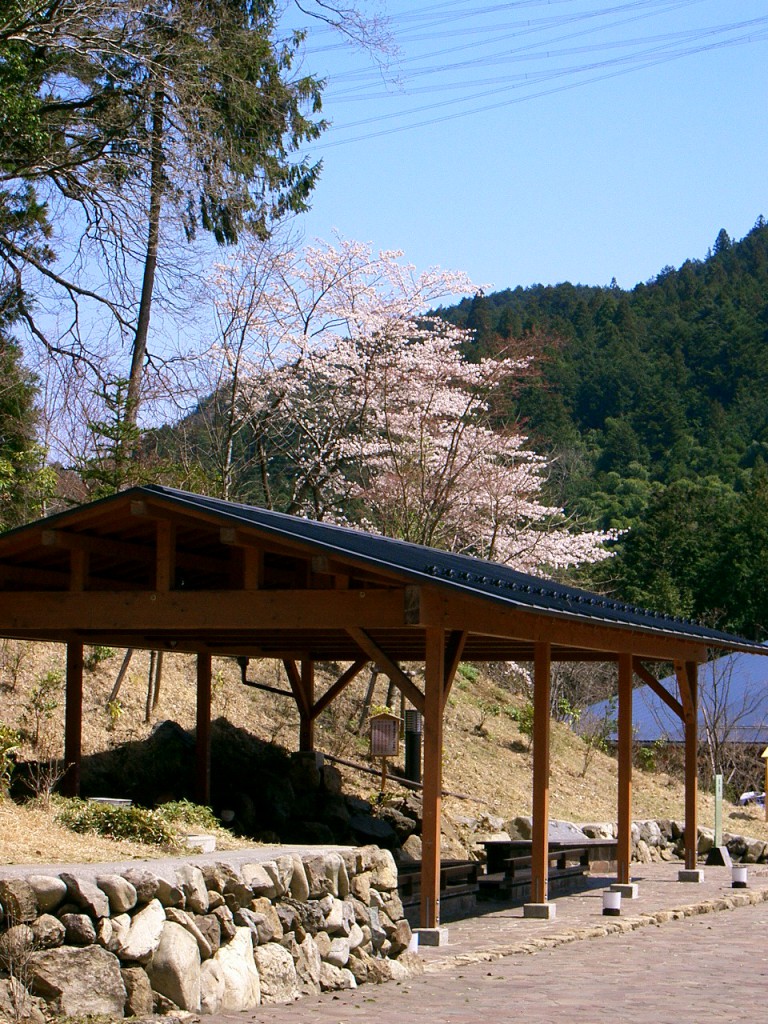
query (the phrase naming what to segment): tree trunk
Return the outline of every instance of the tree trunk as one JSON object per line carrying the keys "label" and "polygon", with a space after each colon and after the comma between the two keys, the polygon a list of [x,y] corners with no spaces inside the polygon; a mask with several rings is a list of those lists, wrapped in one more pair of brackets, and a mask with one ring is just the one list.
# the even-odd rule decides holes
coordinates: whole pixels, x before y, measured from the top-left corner
{"label": "tree trunk", "polygon": [[149,192],[148,229],[142,286],[136,330],[133,342],[125,415],[126,423],[136,425],[141,397],[141,389],[147,346],[152,301],[158,257],[164,161],[163,142],[165,93],[161,84],[155,91],[152,104],[151,153]]}

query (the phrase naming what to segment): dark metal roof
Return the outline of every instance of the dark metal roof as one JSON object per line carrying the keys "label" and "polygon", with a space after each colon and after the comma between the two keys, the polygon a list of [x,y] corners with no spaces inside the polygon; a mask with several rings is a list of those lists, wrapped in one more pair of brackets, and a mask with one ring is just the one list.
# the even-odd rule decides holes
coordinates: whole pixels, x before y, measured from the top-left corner
{"label": "dark metal roof", "polygon": [[[25,573],[44,589],[67,589],[68,546],[47,546],[46,534],[59,531],[94,539],[94,575],[103,585],[93,589],[153,589],[154,565],[148,521],[130,511],[134,504],[151,506],[185,526],[177,551],[191,590],[228,588],[229,564],[219,539],[219,530],[230,529],[253,534],[256,543],[273,541],[277,559],[291,549],[301,558],[319,556],[348,567],[363,585],[367,577],[374,587],[411,584],[489,604],[489,609],[527,612],[561,622],[627,630],[653,638],[729,650],[766,654],[766,648],[749,640],[683,619],[657,613],[495,563],[344,527],[156,485],[137,487],[19,528],[0,536],[0,564],[10,575],[3,589],[11,593]],[[485,655],[496,660],[528,660],[524,651],[518,651],[513,634],[504,630],[501,647],[490,636],[483,640]],[[339,621],[337,631],[348,647],[337,638],[323,656],[336,657],[358,650]],[[476,618],[467,640],[467,656],[485,630]],[[400,642],[401,656],[419,657],[410,647],[419,639],[412,629],[404,630],[411,644]],[[42,636],[38,627],[18,625],[18,635]],[[286,563],[283,584],[290,589],[295,571]],[[532,658],[531,633],[517,633]],[[315,631],[312,642],[317,651],[325,633]],[[280,628],[283,645],[287,642],[289,623]],[[597,644],[592,653],[614,649]],[[561,633],[560,647],[572,645]],[[47,631],[54,639],[55,622]],[[590,647],[574,640],[575,648]],[[223,635],[217,639],[226,644],[230,641]],[[97,544],[103,538],[108,550]]]}
{"label": "dark metal roof", "polygon": [[242,524],[284,540],[299,541],[324,554],[350,559],[376,569],[390,572],[415,583],[429,583],[508,606],[605,624],[612,624],[698,640],[709,646],[768,653],[761,645],[730,633],[715,630],[686,619],[658,613],[544,578],[519,572],[507,566],[337,525],[302,518],[260,508],[156,485],[133,489],[130,494],[159,497],[195,512],[207,511],[231,525]]}

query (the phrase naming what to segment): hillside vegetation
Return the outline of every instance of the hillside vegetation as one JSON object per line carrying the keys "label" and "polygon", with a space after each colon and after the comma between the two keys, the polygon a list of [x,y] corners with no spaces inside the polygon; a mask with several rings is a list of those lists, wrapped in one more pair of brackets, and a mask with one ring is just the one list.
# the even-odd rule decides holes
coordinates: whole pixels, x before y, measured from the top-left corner
{"label": "hillside vegetation", "polygon": [[[446,716],[444,773],[445,811],[461,836],[463,823],[489,813],[508,819],[531,812],[531,756],[528,739],[516,720],[526,702],[524,678],[512,666],[496,666],[493,673],[478,673],[473,666],[462,666],[450,697]],[[148,735],[158,722],[170,719],[189,729],[194,725],[195,676],[193,659],[177,655],[165,658],[159,697],[146,722],[148,655],[136,653],[121,688],[119,710],[107,703],[123,652],[103,653],[86,677],[84,717],[84,755],[119,747]],[[63,731],[62,651],[57,647],[30,646],[7,642],[2,649],[0,722],[24,730],[23,757],[38,760],[60,756]],[[34,801],[21,805],[7,798],[0,803],[0,859],[6,863],[110,860],[157,855],[157,848],[71,833],[53,822],[53,811]],[[551,816],[574,821],[613,821],[616,816],[616,761],[609,755],[588,747],[566,724],[554,722],[552,745]],[[264,741],[294,750],[298,733],[298,718],[291,700],[243,686],[235,663],[216,659],[213,712]],[[325,712],[319,722],[318,748],[329,754],[369,767],[365,729],[357,733],[367,677]],[[642,759],[649,770],[636,769],[633,788],[634,817],[683,818],[683,789],[678,779],[664,771],[657,752]],[[725,804],[724,828],[768,839],[761,812]],[[345,792],[373,800],[379,789],[379,778],[341,765]],[[274,665],[252,662],[249,675],[271,685],[285,685]],[[700,802],[700,823],[713,825],[713,798],[702,792]],[[387,682],[380,679],[373,702],[386,700]],[[219,847],[243,841],[220,832]],[[317,687],[322,688],[336,676],[323,671]],[[125,791],[89,795],[126,796]],[[35,725],[39,726],[37,743],[33,743]]]}

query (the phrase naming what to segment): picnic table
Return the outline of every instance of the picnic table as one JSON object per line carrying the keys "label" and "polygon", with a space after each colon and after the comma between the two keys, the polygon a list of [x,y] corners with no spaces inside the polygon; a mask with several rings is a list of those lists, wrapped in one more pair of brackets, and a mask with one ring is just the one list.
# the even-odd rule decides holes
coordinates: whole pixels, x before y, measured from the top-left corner
{"label": "picnic table", "polygon": [[[532,862],[532,841],[523,839],[509,840],[496,839],[482,842],[486,855],[485,874],[479,878],[480,894],[489,898],[525,894],[525,888],[530,883]],[[593,861],[598,860],[602,868],[604,861],[615,859],[616,840],[600,839],[586,839],[582,841],[551,841],[548,846],[548,876],[550,885],[562,890],[590,872]]]}

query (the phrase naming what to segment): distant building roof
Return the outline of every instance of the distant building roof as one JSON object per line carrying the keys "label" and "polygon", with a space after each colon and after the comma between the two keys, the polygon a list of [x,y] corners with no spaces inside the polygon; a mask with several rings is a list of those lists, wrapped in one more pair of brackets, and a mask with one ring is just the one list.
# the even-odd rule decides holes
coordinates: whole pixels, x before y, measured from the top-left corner
{"label": "distant building roof", "polygon": [[[734,653],[712,660],[699,668],[699,730],[705,730],[709,721],[720,738],[731,742],[768,744],[768,662],[762,654]],[[684,724],[647,685],[635,689],[633,693],[632,720],[635,739],[641,743],[650,743],[663,739],[681,743],[684,738]],[[606,714],[616,713],[609,701],[602,701],[591,706],[586,714],[601,720]],[[668,676],[659,682],[676,700],[678,691],[675,676]]]}

